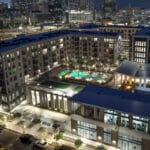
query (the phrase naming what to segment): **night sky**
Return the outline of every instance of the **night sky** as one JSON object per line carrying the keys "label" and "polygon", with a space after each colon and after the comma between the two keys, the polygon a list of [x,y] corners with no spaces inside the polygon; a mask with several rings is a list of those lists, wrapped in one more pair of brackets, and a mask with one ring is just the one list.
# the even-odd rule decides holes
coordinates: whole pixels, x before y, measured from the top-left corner
{"label": "night sky", "polygon": [[[117,0],[118,4],[119,9],[120,8],[127,7],[129,6],[130,3],[132,7],[136,7],[136,6],[144,8],[149,8],[150,10],[150,0]],[[95,0],[96,2],[96,6],[102,7],[101,6],[102,0]],[[0,0],[0,2],[8,2],[11,0]],[[99,6],[98,4],[99,2]]]}

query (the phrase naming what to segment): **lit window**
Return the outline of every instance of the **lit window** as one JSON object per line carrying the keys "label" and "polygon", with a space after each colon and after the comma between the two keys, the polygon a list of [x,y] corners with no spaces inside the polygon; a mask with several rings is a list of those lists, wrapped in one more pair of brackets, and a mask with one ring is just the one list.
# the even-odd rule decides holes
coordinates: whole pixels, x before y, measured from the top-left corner
{"label": "lit window", "polygon": [[42,50],[43,55],[47,54],[47,48],[46,48]]}
{"label": "lit window", "polygon": [[52,51],[55,51],[56,50],[56,46],[52,46]]}
{"label": "lit window", "polygon": [[60,44],[60,48],[63,48],[64,45],[62,44]]}
{"label": "lit window", "polygon": [[60,42],[63,42],[63,39],[60,39]]}
{"label": "lit window", "polygon": [[98,39],[99,38],[94,38],[94,41],[97,41]]}

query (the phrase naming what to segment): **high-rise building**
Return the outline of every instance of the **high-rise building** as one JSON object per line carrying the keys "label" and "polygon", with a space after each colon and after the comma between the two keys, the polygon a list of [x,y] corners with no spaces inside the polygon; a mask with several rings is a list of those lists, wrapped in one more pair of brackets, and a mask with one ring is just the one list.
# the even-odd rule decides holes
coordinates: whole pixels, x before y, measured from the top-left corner
{"label": "high-rise building", "polygon": [[117,6],[116,0],[104,0],[103,3],[103,13],[104,17],[108,17],[114,13],[116,12]]}
{"label": "high-rise building", "polygon": [[65,4],[66,10],[78,10],[79,8],[80,0],[65,0]]}
{"label": "high-rise building", "polygon": [[89,10],[87,11],[91,10],[89,11],[94,10],[94,1],[92,0],[80,0],[80,10],[87,10],[85,11]]}
{"label": "high-rise building", "polygon": [[64,16],[65,2],[64,0],[49,0],[48,3],[48,10],[51,16],[50,20],[56,23],[61,23],[63,20]]}
{"label": "high-rise building", "polygon": [[145,29],[141,30],[134,35],[132,39],[132,60],[136,62],[143,63],[150,63],[150,29],[148,28],[143,28]]}
{"label": "high-rise building", "polygon": [[49,0],[48,2],[48,6],[49,12],[51,16],[51,21],[59,23],[57,22],[63,22],[65,19],[65,15],[69,13],[66,13],[72,10],[77,10],[92,11],[94,10],[94,4],[93,0]]}
{"label": "high-rise building", "polygon": [[16,15],[29,15],[31,13],[35,6],[35,2],[36,4],[35,0],[11,0],[11,7],[14,11]]}
{"label": "high-rise building", "polygon": [[[14,22],[15,18],[19,17],[21,21],[22,24],[25,20],[29,23],[31,23],[33,19],[34,21],[37,20],[38,17],[43,19],[43,18],[47,19],[46,18],[50,19],[47,17],[48,15],[48,9],[47,0],[11,0],[11,7],[13,14],[12,12],[13,20]],[[46,13],[47,15],[46,17],[44,16]],[[18,21],[17,23],[19,23]]]}

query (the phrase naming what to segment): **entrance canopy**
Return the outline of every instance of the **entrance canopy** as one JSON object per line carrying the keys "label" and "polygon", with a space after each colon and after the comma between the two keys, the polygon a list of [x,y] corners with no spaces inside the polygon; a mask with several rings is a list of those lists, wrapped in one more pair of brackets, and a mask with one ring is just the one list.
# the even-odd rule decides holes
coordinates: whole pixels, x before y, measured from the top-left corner
{"label": "entrance canopy", "polygon": [[125,62],[121,62],[123,63],[117,68],[115,72],[118,73],[123,74],[134,77],[141,78],[139,77],[144,78],[150,78],[150,64],[146,64],[134,62],[128,61],[123,61]]}

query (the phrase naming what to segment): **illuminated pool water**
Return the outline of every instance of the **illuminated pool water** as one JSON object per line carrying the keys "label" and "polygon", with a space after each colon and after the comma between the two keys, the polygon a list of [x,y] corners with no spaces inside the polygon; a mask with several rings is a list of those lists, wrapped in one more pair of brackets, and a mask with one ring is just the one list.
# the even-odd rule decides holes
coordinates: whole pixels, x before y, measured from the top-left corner
{"label": "illuminated pool water", "polygon": [[59,76],[63,76],[67,75],[70,71],[68,70],[64,70],[60,72],[59,75]]}
{"label": "illuminated pool water", "polygon": [[90,76],[89,73],[80,71],[78,72],[79,71],[74,71],[70,73],[70,77],[75,78],[77,77],[82,78],[88,78]]}
{"label": "illuminated pool water", "polygon": [[59,76],[64,77],[70,78],[74,78],[77,79],[75,78],[88,80],[99,81],[97,80],[101,81],[99,80],[105,80],[107,78],[106,75],[94,74],[93,72],[92,74],[88,72],[82,71],[74,71],[70,72],[72,71],[66,69],[66,70],[61,71],[59,74]]}

